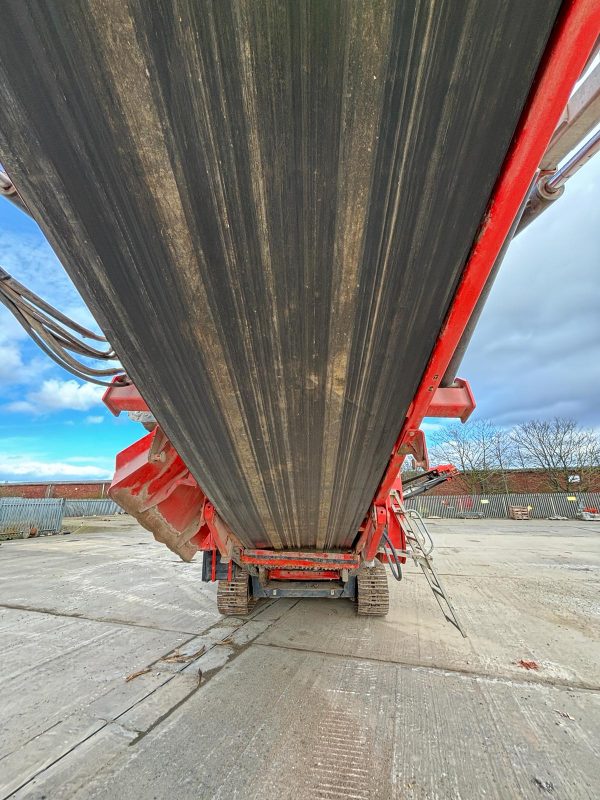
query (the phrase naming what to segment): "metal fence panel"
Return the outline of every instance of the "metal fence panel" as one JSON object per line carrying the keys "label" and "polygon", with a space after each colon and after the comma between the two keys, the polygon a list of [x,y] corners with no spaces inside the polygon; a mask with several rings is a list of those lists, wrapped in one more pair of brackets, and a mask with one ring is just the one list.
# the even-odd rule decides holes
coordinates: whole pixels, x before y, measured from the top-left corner
{"label": "metal fence panel", "polygon": [[73,500],[69,499],[65,501],[65,508],[64,517],[87,517],[112,515],[122,513],[122,509],[112,499],[89,499]]}
{"label": "metal fence panel", "polygon": [[30,499],[15,497],[0,498],[0,533],[3,537],[10,536],[27,536],[33,533],[55,533],[61,530],[65,503],[64,499]]}
{"label": "metal fence panel", "polygon": [[582,507],[590,507],[600,509],[600,493],[546,494],[528,494],[524,494],[433,496],[424,495],[404,501],[407,508],[416,510],[426,517],[457,518],[475,516],[482,516],[486,518],[508,518],[508,506],[524,506],[529,507],[532,518],[547,519],[555,516],[576,519]]}

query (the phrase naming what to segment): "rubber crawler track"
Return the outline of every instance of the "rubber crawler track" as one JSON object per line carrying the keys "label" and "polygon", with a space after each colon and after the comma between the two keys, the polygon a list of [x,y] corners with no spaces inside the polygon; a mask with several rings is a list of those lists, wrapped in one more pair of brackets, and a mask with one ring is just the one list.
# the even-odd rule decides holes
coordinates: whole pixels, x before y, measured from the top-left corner
{"label": "rubber crawler track", "polygon": [[363,569],[358,573],[357,614],[363,616],[385,616],[389,609],[389,592],[385,565],[380,562],[376,562],[375,566]]}
{"label": "rubber crawler track", "polygon": [[241,572],[230,580],[219,580],[217,592],[217,606],[220,613],[224,615],[247,615],[255,605],[256,601],[251,595],[250,588],[249,574],[245,572]]}

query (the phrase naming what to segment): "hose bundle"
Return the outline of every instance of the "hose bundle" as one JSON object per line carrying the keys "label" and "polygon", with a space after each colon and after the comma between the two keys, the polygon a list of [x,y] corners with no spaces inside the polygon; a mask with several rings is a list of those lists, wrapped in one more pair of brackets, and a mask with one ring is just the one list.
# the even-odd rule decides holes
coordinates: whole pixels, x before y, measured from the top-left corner
{"label": "hose bundle", "polygon": [[[110,380],[101,380],[124,373],[122,367],[114,366],[102,369],[93,368],[71,354],[99,361],[115,361],[117,356],[104,337],[93,332],[80,325],[53,307],[24,286],[0,266],[0,300],[8,309],[36,344],[59,365],[80,379],[104,386],[111,386]],[[82,340],[86,339],[109,346],[105,348],[99,348]]]}

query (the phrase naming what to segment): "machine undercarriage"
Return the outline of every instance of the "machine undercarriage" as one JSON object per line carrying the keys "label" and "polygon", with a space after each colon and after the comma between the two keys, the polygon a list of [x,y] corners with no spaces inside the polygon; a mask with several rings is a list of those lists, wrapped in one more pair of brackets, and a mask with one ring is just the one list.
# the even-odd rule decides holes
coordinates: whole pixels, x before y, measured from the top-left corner
{"label": "machine undercarriage", "polygon": [[[116,472],[110,491],[111,496],[158,539],[185,560],[191,560],[198,551],[203,551],[202,580],[218,581],[217,604],[222,614],[247,615],[259,598],[303,597],[347,598],[355,601],[359,616],[385,616],[389,607],[389,592],[385,564],[389,562],[394,578],[401,580],[403,564],[410,555],[422,566],[420,559],[426,559],[430,573],[433,569],[428,558],[433,548],[431,540],[414,529],[406,515],[402,501],[402,475],[395,480],[387,500],[373,517],[366,520],[359,530],[352,548],[345,550],[319,551],[315,550],[293,551],[276,550],[268,547],[248,547],[222,519],[193,477],[169,440],[150,414],[147,406],[133,385],[117,377],[104,395],[105,404],[115,416],[124,411],[145,422],[153,430],[118,455]],[[424,471],[407,481],[408,493],[412,498],[458,473],[454,466],[444,465],[429,469],[423,434],[413,437],[409,451]],[[434,398],[429,413],[444,416],[451,414],[466,418],[475,406],[467,383],[459,379],[455,387],[443,390],[440,398]]]}

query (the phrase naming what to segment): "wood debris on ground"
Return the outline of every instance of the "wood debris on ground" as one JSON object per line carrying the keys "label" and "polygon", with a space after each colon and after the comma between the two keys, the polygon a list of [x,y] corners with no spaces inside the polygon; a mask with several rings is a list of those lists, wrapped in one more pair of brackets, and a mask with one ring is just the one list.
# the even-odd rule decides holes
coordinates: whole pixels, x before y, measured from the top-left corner
{"label": "wood debris on ground", "polygon": [[142,675],[147,673],[151,671],[149,666],[145,668],[132,673],[125,678],[125,682],[129,682]]}

